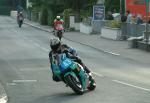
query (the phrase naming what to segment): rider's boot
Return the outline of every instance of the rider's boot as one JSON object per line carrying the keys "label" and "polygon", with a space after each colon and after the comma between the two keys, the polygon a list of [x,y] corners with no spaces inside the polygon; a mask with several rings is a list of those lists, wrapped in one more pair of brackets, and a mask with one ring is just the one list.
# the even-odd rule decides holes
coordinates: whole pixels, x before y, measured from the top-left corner
{"label": "rider's boot", "polygon": [[96,85],[95,81],[90,70],[84,65],[84,69],[89,76],[89,78],[90,84],[95,85]]}

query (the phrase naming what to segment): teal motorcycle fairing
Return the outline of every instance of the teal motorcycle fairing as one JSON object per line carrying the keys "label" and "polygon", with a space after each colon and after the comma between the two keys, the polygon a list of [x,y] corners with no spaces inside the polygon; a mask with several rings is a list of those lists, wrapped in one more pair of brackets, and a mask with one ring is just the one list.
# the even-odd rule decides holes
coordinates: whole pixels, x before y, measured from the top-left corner
{"label": "teal motorcycle fairing", "polygon": [[[79,75],[79,79],[81,83],[83,90],[86,90],[87,89],[88,81],[88,76],[85,72],[82,66],[68,58],[67,58],[65,53],[61,55],[61,61],[59,65],[58,65],[53,62],[52,63],[53,71],[56,76],[62,80],[69,75],[73,76],[74,78],[78,78]],[[78,70],[79,71],[77,75],[74,71],[74,70]],[[63,73],[63,78],[62,76]]]}

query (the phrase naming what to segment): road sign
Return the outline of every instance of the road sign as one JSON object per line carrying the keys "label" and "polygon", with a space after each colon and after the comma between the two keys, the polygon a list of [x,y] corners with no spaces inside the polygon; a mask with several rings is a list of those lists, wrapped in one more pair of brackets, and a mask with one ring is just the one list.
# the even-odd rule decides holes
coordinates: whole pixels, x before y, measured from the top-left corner
{"label": "road sign", "polygon": [[94,5],[93,8],[93,20],[104,20],[105,16],[105,6],[101,4],[97,5]]}

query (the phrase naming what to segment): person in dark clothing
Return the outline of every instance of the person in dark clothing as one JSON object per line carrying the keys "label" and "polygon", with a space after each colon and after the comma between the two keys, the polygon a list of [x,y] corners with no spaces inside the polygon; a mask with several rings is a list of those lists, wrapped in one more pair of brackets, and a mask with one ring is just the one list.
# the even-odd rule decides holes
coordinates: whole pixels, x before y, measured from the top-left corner
{"label": "person in dark clothing", "polygon": [[126,22],[127,18],[127,16],[122,14],[121,17],[121,22]]}
{"label": "person in dark clothing", "polygon": [[22,12],[18,12],[17,15],[17,22],[19,26],[20,28],[22,24],[23,24],[24,18],[24,17]]}
{"label": "person in dark clothing", "polygon": [[137,17],[137,24],[142,24],[143,22],[142,18],[140,14],[138,14]]}

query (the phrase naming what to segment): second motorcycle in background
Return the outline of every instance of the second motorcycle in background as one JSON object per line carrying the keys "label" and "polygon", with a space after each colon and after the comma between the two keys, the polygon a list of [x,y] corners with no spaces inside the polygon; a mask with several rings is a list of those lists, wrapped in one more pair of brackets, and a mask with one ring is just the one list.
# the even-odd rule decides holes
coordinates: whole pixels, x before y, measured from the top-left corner
{"label": "second motorcycle in background", "polygon": [[54,21],[54,35],[58,37],[60,41],[61,41],[61,40],[63,36],[64,31],[64,27],[63,26],[64,22],[61,18],[60,16],[59,17],[58,15]]}

